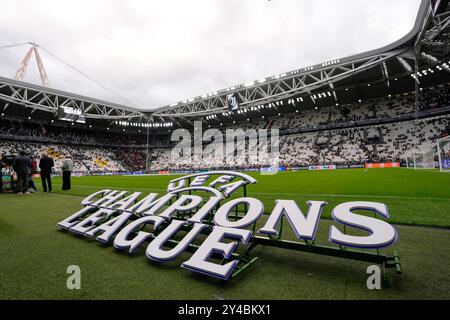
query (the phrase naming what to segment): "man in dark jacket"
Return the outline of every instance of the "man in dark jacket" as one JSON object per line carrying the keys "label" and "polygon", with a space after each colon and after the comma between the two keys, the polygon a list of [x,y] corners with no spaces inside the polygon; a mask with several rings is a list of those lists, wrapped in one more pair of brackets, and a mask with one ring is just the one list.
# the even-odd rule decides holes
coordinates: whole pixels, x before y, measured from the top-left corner
{"label": "man in dark jacket", "polygon": [[44,192],[47,192],[47,184],[48,186],[48,191],[51,192],[52,190],[51,173],[54,166],[54,162],[52,158],[49,157],[45,154],[43,154],[41,159],[40,160],[39,164],[40,172],[41,179]]}
{"label": "man in dark jacket", "polygon": [[24,151],[20,151],[20,156],[14,159],[13,164],[13,168],[17,175],[18,194],[21,195],[25,193],[25,194],[29,194],[28,187],[28,176],[30,172],[30,158],[26,156],[26,152]]}

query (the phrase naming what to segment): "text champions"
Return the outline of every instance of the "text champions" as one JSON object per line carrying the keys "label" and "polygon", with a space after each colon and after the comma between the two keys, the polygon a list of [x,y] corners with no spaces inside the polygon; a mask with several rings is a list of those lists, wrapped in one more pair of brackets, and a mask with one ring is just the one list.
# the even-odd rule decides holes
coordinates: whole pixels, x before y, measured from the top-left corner
{"label": "text champions", "polygon": [[[101,190],[85,198],[81,203],[85,207],[56,225],[61,229],[106,243],[112,243],[115,248],[132,253],[145,243],[149,241],[145,253],[147,258],[155,262],[164,263],[177,259],[193,242],[201,234],[208,235],[189,259],[180,265],[186,269],[224,280],[228,280],[239,261],[230,259],[239,244],[246,246],[254,236],[265,236],[269,238],[278,235],[277,229],[282,218],[286,218],[296,237],[300,240],[314,240],[323,208],[328,204],[323,201],[307,201],[308,209],[306,215],[293,200],[275,200],[275,206],[262,227],[258,229],[248,230],[264,215],[264,205],[258,198],[242,197],[224,201],[237,190],[247,185],[256,183],[255,179],[243,173],[223,171],[194,174],[172,180],[167,189],[168,193],[160,197],[157,193],[151,193],[143,198],[141,192],[130,193],[126,191],[112,190]],[[396,242],[397,234],[394,226],[376,217],[389,218],[388,208],[385,204],[363,201],[342,203],[332,210],[332,218],[335,223],[366,231],[364,236],[349,235],[341,231],[334,225],[330,225],[328,238],[330,242],[342,246],[370,249],[377,249],[389,246]],[[375,212],[374,217],[355,213],[359,210]],[[235,211],[236,207],[245,208],[238,217],[230,214]],[[189,213],[187,219],[178,219],[184,213]],[[186,231],[180,241],[181,231]],[[211,259],[218,256],[223,259]],[[178,241],[172,241],[176,236]]]}

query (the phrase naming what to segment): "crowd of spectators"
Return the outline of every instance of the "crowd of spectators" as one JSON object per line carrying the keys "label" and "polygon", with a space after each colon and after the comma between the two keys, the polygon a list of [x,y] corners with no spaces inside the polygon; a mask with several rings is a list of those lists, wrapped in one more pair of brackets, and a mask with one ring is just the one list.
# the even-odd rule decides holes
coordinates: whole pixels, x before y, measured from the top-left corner
{"label": "crowd of spectators", "polygon": [[[404,159],[411,150],[432,150],[436,139],[449,133],[450,95],[449,88],[445,86],[438,89],[423,91],[420,98],[419,110],[415,109],[414,98],[411,94],[370,100],[363,103],[319,109],[302,109],[298,113],[225,125],[222,129],[274,129],[280,129],[280,156],[279,163],[290,166],[329,165],[354,165],[366,162],[389,162]],[[0,135],[9,135],[14,138],[7,141],[0,141],[0,153],[10,153],[28,149],[30,154],[35,156],[43,151],[52,153],[59,169],[64,154],[72,156],[74,163],[74,171],[83,174],[132,171],[143,171],[147,169],[146,133],[138,134],[111,132],[26,122],[0,120]],[[229,162],[210,158],[194,163],[191,157],[174,157],[170,150],[173,144],[170,140],[170,135],[150,135],[149,167],[151,171],[167,170],[216,169],[234,169],[263,166],[250,155],[237,156],[235,161]],[[420,111],[438,110],[438,113],[427,113],[418,119],[409,117]],[[43,142],[32,141],[28,142],[18,139],[22,137],[43,137]],[[362,123],[367,120],[381,120],[377,122]],[[346,124],[336,128],[335,124]]]}
{"label": "crowd of spectators", "polygon": [[[365,103],[359,103],[354,106],[333,107],[321,110],[304,110],[294,115],[286,115],[264,122],[258,121],[260,129],[270,128],[282,131],[288,129],[317,129],[298,133],[287,133],[280,136],[280,164],[292,167],[302,167],[314,165],[342,165],[351,166],[365,163],[396,162],[403,162],[412,152],[431,153],[436,155],[436,140],[449,134],[450,122],[450,92],[447,86],[433,91],[425,91],[421,96],[419,107],[417,111],[413,95],[405,95],[369,101]],[[172,153],[170,149],[158,148],[153,149],[151,167],[152,171],[173,169],[178,170],[222,168],[260,167],[261,163],[252,161],[251,151],[247,150],[247,155],[239,157],[232,161],[228,160],[225,167],[226,156],[216,161],[194,162],[193,157],[178,157]],[[432,113],[426,114],[423,118],[415,119],[416,111],[420,112],[434,110],[440,111],[437,116]],[[381,121],[371,124],[357,123],[361,121],[374,119],[391,121]],[[337,123],[349,125],[344,129],[335,129],[332,125]],[[245,128],[259,128],[247,123]],[[414,117],[401,118],[406,115]]]}
{"label": "crowd of spectators", "polygon": [[141,171],[146,169],[146,156],[143,151],[144,150],[134,149],[119,149],[117,152],[117,156],[121,159],[125,166],[129,168],[134,171]]}
{"label": "crowd of spectators", "polygon": [[[120,133],[112,131],[106,131],[94,130],[90,128],[73,128],[69,126],[61,127],[62,126],[40,124],[31,122],[12,121],[11,120],[0,120],[0,135],[4,135],[40,138],[44,141],[47,139],[53,142],[90,145],[123,146],[137,145],[141,146],[146,145],[147,141],[146,134],[142,133],[128,131]],[[157,136],[150,136],[149,144],[153,146],[165,146],[165,139],[161,139]]]}
{"label": "crowd of spectators", "polygon": [[[33,178],[34,177],[40,176],[44,192],[52,192],[52,174],[54,171],[55,164],[52,158],[45,153],[41,154],[38,160],[35,155],[31,154],[24,149],[18,151],[18,154],[4,154],[0,153],[0,193],[15,193],[19,195],[29,194],[38,191]],[[70,190],[70,177],[73,170],[73,163],[69,154],[62,164],[61,168],[63,179],[62,191]]]}

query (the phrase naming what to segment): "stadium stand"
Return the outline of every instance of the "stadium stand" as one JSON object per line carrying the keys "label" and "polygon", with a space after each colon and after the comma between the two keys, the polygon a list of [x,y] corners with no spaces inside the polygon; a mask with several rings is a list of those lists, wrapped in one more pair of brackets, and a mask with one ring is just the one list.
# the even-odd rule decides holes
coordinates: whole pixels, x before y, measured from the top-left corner
{"label": "stadium stand", "polygon": [[[412,149],[421,150],[433,150],[436,140],[448,134],[450,125],[450,93],[448,87],[426,92],[422,95],[419,111],[423,117],[415,120],[416,114],[413,95],[403,95],[381,99],[375,99],[362,103],[338,107],[332,107],[320,110],[307,110],[294,114],[281,116],[252,123],[245,123],[241,126],[234,124],[225,129],[281,129],[280,148],[281,163],[291,167],[301,167],[315,165],[342,165],[363,164],[369,162],[402,162]],[[171,161],[171,150],[166,148],[155,148],[153,154],[150,170],[154,171],[167,170],[211,169],[239,169],[244,167],[259,166],[253,163],[247,158],[237,157],[239,162],[229,163],[225,166],[220,162],[197,163],[193,165],[190,159]],[[344,129],[334,129],[335,125],[344,127]]]}
{"label": "stadium stand", "polygon": [[[432,150],[436,140],[448,134],[450,125],[450,93],[449,86],[439,89],[424,91],[421,97],[419,110],[415,111],[414,96],[410,94],[371,100],[351,105],[329,107],[317,110],[313,109],[262,119],[246,119],[241,123],[230,123],[219,128],[225,133],[227,129],[280,129],[280,162],[291,167],[299,167],[313,165],[341,165],[362,164],[368,162],[384,162],[403,161],[410,150]],[[129,134],[84,130],[79,128],[61,127],[37,123],[3,120],[0,123],[0,151],[3,155],[17,154],[19,150],[27,150],[30,156],[37,158],[45,151],[55,159],[55,167],[58,171],[65,155],[71,154],[75,164],[74,172],[84,174],[142,171],[146,170],[146,134]],[[224,164],[220,161],[210,158],[200,163],[192,164],[191,158],[183,160],[180,156],[172,160],[170,135],[152,135],[149,140],[149,171],[207,169],[236,169],[252,167],[258,167],[258,163],[246,157],[236,157],[236,162]],[[418,111],[420,116],[416,119]]]}
{"label": "stadium stand", "polygon": [[74,173],[87,174],[110,172],[117,172],[126,171],[121,162],[113,151],[105,148],[80,147],[63,145],[42,144],[14,142],[0,142],[0,153],[6,156],[18,154],[19,150],[25,150],[32,159],[39,159],[44,152],[54,159],[55,165],[55,172],[59,173],[63,161],[67,155],[71,155],[74,163]]}

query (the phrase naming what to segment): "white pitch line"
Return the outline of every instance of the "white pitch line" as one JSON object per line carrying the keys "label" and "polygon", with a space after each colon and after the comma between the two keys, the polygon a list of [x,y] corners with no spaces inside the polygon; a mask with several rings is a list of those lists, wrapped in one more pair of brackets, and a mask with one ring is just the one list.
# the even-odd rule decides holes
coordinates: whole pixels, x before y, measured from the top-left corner
{"label": "white pitch line", "polygon": [[[74,189],[74,187],[79,188],[87,188],[85,189],[92,188],[96,188],[100,190],[103,188],[104,189],[122,189],[141,190],[162,191],[166,191],[168,189],[154,188],[144,188],[146,187],[141,188],[133,187],[113,186],[106,186],[86,185],[76,185],[72,184],[72,189]],[[62,184],[58,184],[52,183],[52,186],[62,186]]]}

